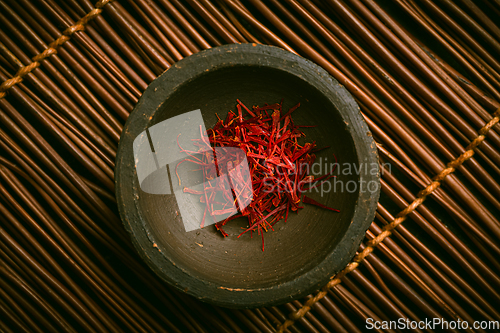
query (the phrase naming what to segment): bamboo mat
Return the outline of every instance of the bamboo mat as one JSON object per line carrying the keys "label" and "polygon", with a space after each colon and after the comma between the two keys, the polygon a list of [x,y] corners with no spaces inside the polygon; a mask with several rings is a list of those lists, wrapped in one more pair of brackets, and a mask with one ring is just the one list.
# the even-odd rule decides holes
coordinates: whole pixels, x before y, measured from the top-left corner
{"label": "bamboo mat", "polygon": [[[359,332],[369,330],[367,323],[402,319],[406,323],[437,319],[449,322],[468,322],[468,331],[484,332],[500,319],[500,213],[500,60],[500,28],[494,23],[500,15],[500,1],[444,0],[345,1],[325,0],[246,0],[103,0],[95,4],[85,0],[0,0],[0,109],[0,332],[9,332],[315,332]],[[150,82],[177,61],[198,51],[227,43],[261,43],[275,45],[308,58],[322,66],[354,95],[378,145],[382,170],[382,195],[375,218],[354,260],[321,290],[303,299],[275,307],[247,310],[231,310],[204,304],[169,287],[148,270],[135,253],[117,215],[113,184],[114,159],[123,123]],[[401,327],[376,327],[373,331],[401,332]],[[446,331],[459,331],[459,327],[448,324]],[[432,331],[427,325],[414,331]]]}

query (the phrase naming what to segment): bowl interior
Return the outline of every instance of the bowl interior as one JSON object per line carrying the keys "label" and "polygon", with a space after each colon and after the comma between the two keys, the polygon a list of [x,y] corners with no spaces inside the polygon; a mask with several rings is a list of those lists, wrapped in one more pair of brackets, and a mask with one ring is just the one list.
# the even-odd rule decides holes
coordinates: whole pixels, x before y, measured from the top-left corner
{"label": "bowl interior", "polygon": [[146,193],[135,187],[136,204],[141,220],[150,240],[169,262],[164,265],[173,265],[186,274],[210,284],[232,289],[255,289],[272,287],[294,279],[317,266],[339,243],[351,223],[359,191],[357,187],[359,176],[354,171],[346,172],[342,165],[359,165],[352,137],[336,106],[316,88],[302,78],[278,69],[255,65],[237,65],[209,70],[183,83],[155,112],[148,126],[189,111],[200,109],[207,129],[216,125],[216,113],[224,119],[230,109],[236,112],[236,98],[248,106],[270,104],[284,100],[283,109],[286,110],[300,102],[301,106],[292,114],[295,125],[318,125],[313,128],[303,128],[307,142],[315,141],[318,147],[331,146],[318,153],[316,167],[310,171],[317,177],[328,172],[335,162],[334,153],[341,167],[337,178],[306,194],[319,202],[341,210],[337,213],[306,204],[298,213],[290,212],[287,223],[282,220],[274,225],[275,231],[265,232],[265,252],[261,248],[261,239],[255,232],[252,239],[249,234],[236,238],[247,224],[246,218],[239,218],[228,223],[224,229],[230,235],[224,238],[213,225],[186,233],[175,197],[174,195],[154,195]]}

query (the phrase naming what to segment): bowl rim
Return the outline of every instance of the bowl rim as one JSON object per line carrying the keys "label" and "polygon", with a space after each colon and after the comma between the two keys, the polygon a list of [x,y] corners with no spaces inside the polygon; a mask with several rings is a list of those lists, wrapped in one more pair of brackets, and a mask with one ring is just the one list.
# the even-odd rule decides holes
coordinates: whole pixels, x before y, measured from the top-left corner
{"label": "bowl rim", "polygon": [[[276,305],[305,296],[321,288],[352,259],[374,217],[380,193],[380,171],[378,165],[378,151],[374,140],[357,104],[349,92],[323,68],[309,60],[278,47],[258,44],[227,44],[198,52],[175,63],[151,83],[140,98],[126,122],[121,135],[115,162],[115,192],[119,213],[125,228],[131,236],[132,242],[143,261],[160,277],[176,288],[201,300],[218,305],[235,308],[247,308]],[[140,218],[134,196],[126,193],[126,184],[132,185],[136,173],[133,160],[126,151],[131,150],[133,141],[137,135],[147,128],[156,110],[181,86],[200,75],[209,71],[238,65],[268,67],[283,71],[306,80],[327,97],[337,108],[353,140],[359,162],[376,164],[377,170],[376,174],[359,175],[367,182],[374,180],[377,184],[377,192],[359,191],[351,222],[344,235],[335,248],[317,266],[292,280],[265,288],[251,289],[232,289],[199,279],[184,272],[154,246]],[[339,262],[340,270],[330,267],[334,261]],[[158,107],[148,107],[143,103],[147,100]],[[155,94],[156,90],[162,85],[162,94]]]}

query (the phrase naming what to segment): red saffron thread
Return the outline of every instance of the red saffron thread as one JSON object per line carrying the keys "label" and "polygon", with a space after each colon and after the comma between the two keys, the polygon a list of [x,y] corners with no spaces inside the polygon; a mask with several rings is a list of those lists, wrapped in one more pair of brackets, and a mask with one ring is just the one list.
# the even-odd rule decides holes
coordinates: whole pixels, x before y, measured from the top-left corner
{"label": "red saffron thread", "polygon": [[[205,225],[206,218],[212,217],[215,221],[216,216],[236,212],[238,213],[214,224],[224,237],[229,236],[222,227],[232,220],[244,216],[248,218],[248,226],[237,238],[250,231],[251,237],[254,230],[261,235],[263,252],[264,250],[264,232],[272,230],[275,223],[284,218],[286,224],[290,210],[297,212],[302,209],[301,202],[336,212],[340,211],[324,205],[304,195],[301,201],[302,193],[315,187],[332,177],[333,172],[315,179],[313,175],[308,174],[316,158],[315,153],[330,147],[317,148],[315,142],[300,145],[298,139],[306,136],[299,128],[315,127],[294,125],[291,115],[300,105],[299,103],[288,110],[286,114],[282,115],[282,103],[267,104],[262,107],[254,106],[251,110],[237,99],[237,113],[230,111],[224,121],[217,116],[218,120],[215,126],[207,131],[207,136],[201,135],[201,139],[192,139],[194,145],[200,148],[200,152],[184,150],[177,141],[180,150],[190,156],[184,160],[199,165],[206,180],[203,192],[184,188],[185,193],[200,196],[200,202],[206,204],[200,228]],[[225,154],[215,157],[215,147],[238,147],[245,152],[249,167],[250,179],[244,179],[243,175],[234,166],[241,162],[236,154]],[[230,174],[237,179],[232,184],[244,184],[244,188],[233,188],[222,180],[222,175]],[[240,203],[251,199],[250,204],[243,208],[230,208]],[[310,186],[305,189],[301,188],[306,184]],[[196,153],[202,156],[197,158]],[[209,142],[205,142],[208,136]],[[209,145],[211,150],[207,151]]]}

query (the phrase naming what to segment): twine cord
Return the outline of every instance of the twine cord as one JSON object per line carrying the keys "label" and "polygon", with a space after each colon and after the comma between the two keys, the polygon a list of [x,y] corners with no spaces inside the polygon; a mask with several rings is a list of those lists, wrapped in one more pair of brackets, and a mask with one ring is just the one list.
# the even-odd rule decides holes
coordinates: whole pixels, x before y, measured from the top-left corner
{"label": "twine cord", "polygon": [[370,241],[366,243],[366,246],[362,252],[357,254],[353,259],[342,271],[337,274],[313,297],[306,301],[300,309],[290,314],[288,319],[283,323],[277,327],[277,332],[282,333],[296,321],[302,318],[311,310],[312,306],[326,296],[329,290],[342,282],[342,277],[355,270],[366,257],[370,255],[381,242],[392,234],[392,230],[405,221],[409,215],[418,208],[433,191],[440,187],[445,178],[451,174],[466,161],[470,159],[475,154],[474,149],[478,147],[486,138],[487,133],[497,124],[500,122],[500,107],[493,114],[493,118],[484,126],[478,131],[479,135],[466,147],[466,151],[460,155],[454,160],[448,163],[444,169],[439,174],[434,177],[429,185],[418,193],[417,198],[397,215],[395,219],[384,227],[382,232]]}
{"label": "twine cord", "polygon": [[47,48],[41,53],[32,58],[33,62],[19,69],[15,76],[3,82],[0,86],[0,99],[5,97],[9,89],[23,81],[23,77],[27,75],[40,66],[42,62],[51,56],[57,53],[57,49],[70,39],[75,32],[84,31],[87,24],[102,13],[104,5],[105,6],[115,0],[101,0],[95,4],[94,9],[89,12],[77,22],[63,31],[61,36],[49,44]]}

